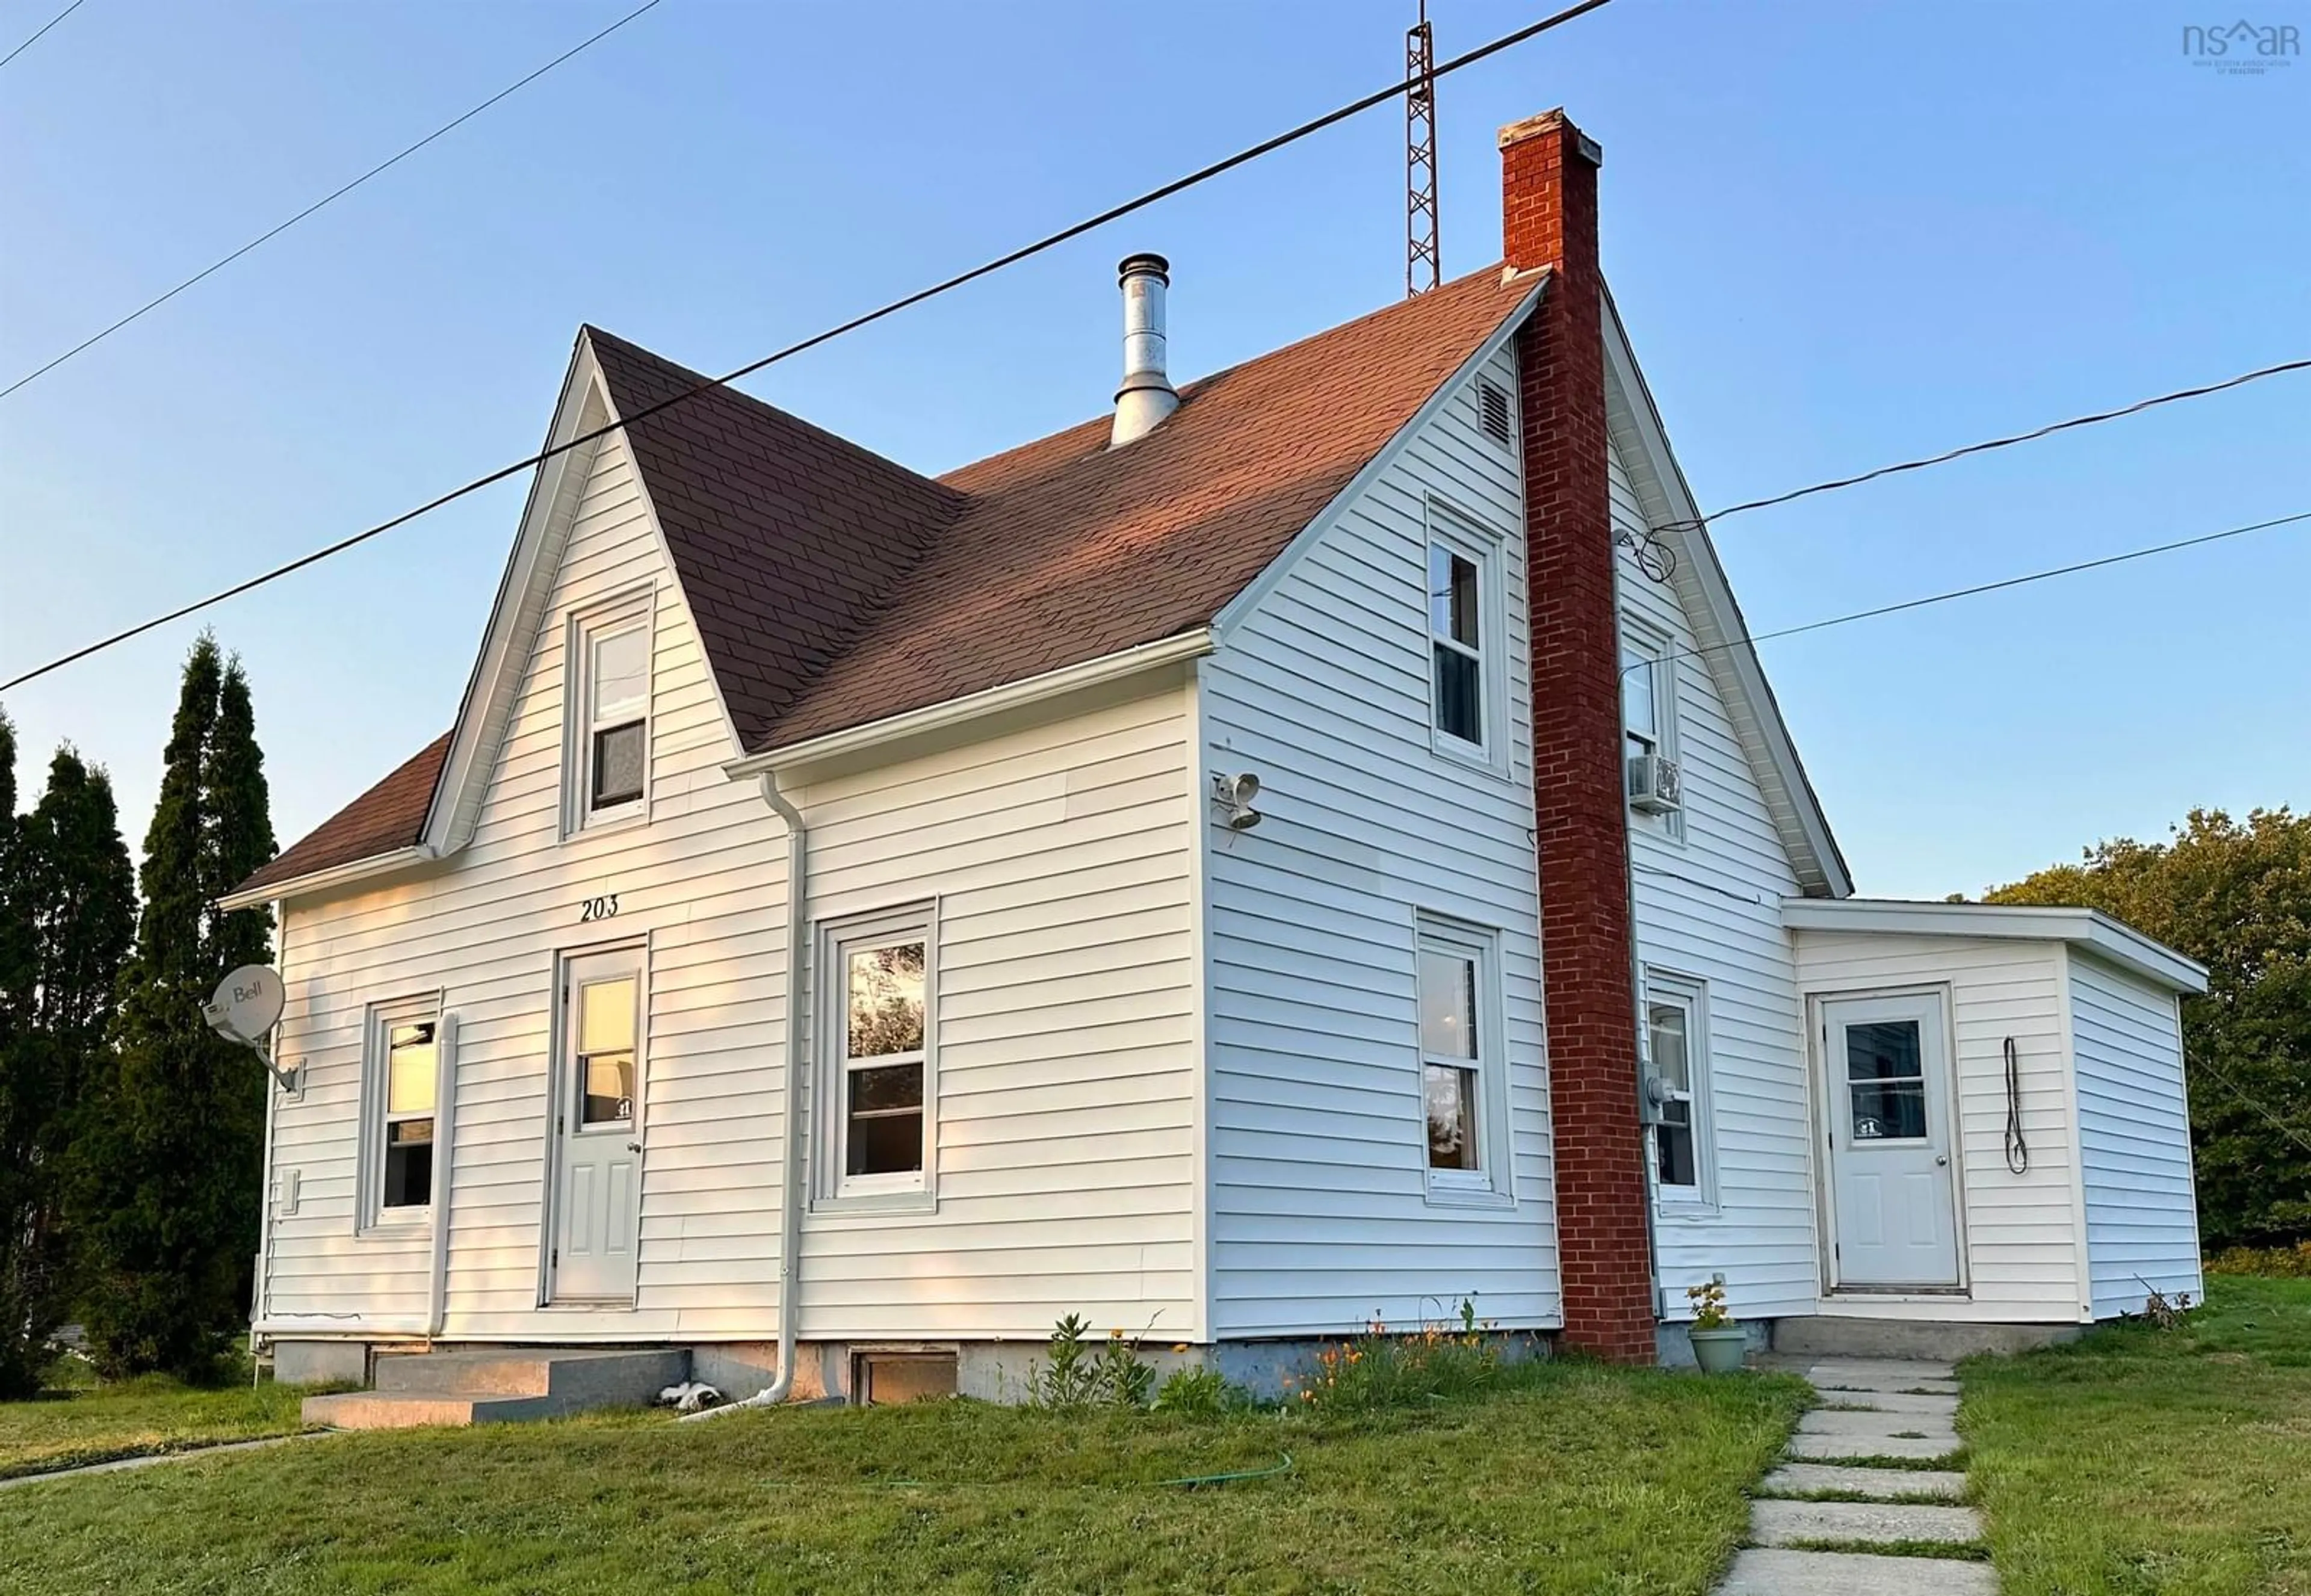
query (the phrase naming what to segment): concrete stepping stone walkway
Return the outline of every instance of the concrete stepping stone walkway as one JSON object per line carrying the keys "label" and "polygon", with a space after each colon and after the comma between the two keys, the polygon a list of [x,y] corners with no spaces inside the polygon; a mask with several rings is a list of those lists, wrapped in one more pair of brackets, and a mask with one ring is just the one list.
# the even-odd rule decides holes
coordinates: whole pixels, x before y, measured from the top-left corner
{"label": "concrete stepping stone walkway", "polygon": [[1741,1551],[1717,1596],[1997,1596],[2000,1583],[1989,1564],[1956,1556],[1915,1555],[1920,1548],[1973,1549],[1984,1538],[1979,1514],[1962,1504],[1966,1477],[1956,1470],[1902,1466],[1946,1459],[1961,1449],[1955,1427],[1958,1388],[1950,1365],[1906,1360],[1826,1359],[1800,1366],[1819,1395],[1821,1404],[1804,1416],[1787,1449],[1788,1460],[1766,1478],[1753,1504],[1749,1548]]}

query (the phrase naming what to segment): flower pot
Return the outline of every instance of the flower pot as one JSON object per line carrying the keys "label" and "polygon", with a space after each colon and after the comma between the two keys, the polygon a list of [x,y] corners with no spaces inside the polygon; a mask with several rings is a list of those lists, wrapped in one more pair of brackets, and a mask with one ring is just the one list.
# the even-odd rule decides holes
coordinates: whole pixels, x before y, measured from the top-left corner
{"label": "flower pot", "polygon": [[1688,1327],[1688,1335],[1698,1367],[1706,1374],[1737,1371],[1742,1367],[1748,1339],[1745,1329],[1737,1323],[1713,1329]]}

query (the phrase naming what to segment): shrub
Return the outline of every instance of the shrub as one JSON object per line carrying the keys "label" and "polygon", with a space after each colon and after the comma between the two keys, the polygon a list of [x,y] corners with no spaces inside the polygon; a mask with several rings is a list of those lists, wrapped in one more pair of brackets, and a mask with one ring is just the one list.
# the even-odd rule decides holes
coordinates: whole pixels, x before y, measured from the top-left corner
{"label": "shrub", "polygon": [[1350,1413],[1419,1405],[1469,1395],[1499,1383],[1505,1365],[1502,1347],[1487,1321],[1478,1321],[1472,1301],[1463,1299],[1456,1322],[1426,1321],[1411,1333],[1391,1333],[1377,1313],[1362,1337],[1321,1349],[1312,1372],[1303,1380],[1286,1379],[1287,1387],[1297,1385],[1295,1407],[1314,1413]]}
{"label": "shrub", "polygon": [[1035,1406],[1069,1411],[1088,1405],[1097,1384],[1091,1355],[1085,1339],[1090,1326],[1079,1314],[1070,1313],[1058,1321],[1048,1342],[1050,1364],[1035,1374],[1031,1387]]}
{"label": "shrub", "polygon": [[1232,1386],[1214,1369],[1199,1366],[1177,1369],[1164,1380],[1155,1399],[1154,1406],[1157,1411],[1199,1417],[1218,1417],[1248,1405],[1243,1393]]}
{"label": "shrub", "polygon": [[2311,1278],[2311,1239],[2292,1245],[2264,1248],[2230,1247],[2204,1260],[2204,1268],[2207,1274],[2301,1278]]}
{"label": "shrub", "polygon": [[1047,1344],[1050,1362],[1032,1375],[1030,1400],[1036,1406],[1060,1411],[1074,1411],[1096,1404],[1137,1410],[1147,1407],[1154,1388],[1155,1370],[1138,1359],[1139,1338],[1127,1338],[1121,1329],[1112,1330],[1096,1352],[1087,1339],[1089,1322],[1073,1312],[1057,1322]]}

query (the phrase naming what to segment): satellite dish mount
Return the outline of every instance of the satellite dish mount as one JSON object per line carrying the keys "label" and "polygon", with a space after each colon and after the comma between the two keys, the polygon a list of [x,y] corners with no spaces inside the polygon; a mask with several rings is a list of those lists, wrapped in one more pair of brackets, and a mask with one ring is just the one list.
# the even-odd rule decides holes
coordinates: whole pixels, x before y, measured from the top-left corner
{"label": "satellite dish mount", "polygon": [[283,1092],[295,1096],[303,1090],[303,1060],[285,1070],[271,1058],[268,1038],[284,1008],[285,990],[279,973],[266,965],[244,965],[230,972],[220,984],[214,998],[203,1007],[203,1017],[215,1033],[254,1052]]}

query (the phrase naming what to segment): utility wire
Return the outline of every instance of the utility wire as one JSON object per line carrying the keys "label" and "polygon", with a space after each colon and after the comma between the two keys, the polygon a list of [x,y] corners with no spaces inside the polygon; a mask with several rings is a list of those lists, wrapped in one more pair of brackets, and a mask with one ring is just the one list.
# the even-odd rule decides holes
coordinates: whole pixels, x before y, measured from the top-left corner
{"label": "utility wire", "polygon": [[85,0],[73,0],[71,4],[4,57],[0,57],[0,67],[4,67],[57,25],[85,4]]}
{"label": "utility wire", "polygon": [[1719,642],[1632,663],[1618,674],[1686,658],[1703,658],[1726,650],[1808,633],[2200,546],[2288,525],[2311,521],[2311,510],[2281,517],[2160,544],[1760,632],[1750,632]]}
{"label": "utility wire", "polygon": [[[5,398],[357,188],[655,8],[663,0],[645,0],[645,3],[445,124],[198,272],[0,390],[0,398]],[[74,0],[74,10],[85,0]]]}
{"label": "utility wire", "polygon": [[[604,425],[480,476],[403,513],[252,578],[91,643],[0,684],[2,693],[144,633],[263,586],[372,539],[448,504],[672,407],[1062,244],[1404,94],[1408,84],[1400,81],[1034,241],[870,310]],[[1608,4],[1611,0],[1583,0],[1442,64],[1429,75],[1441,78]]]}
{"label": "utility wire", "polygon": [[1765,498],[1729,506],[1692,521],[1668,523],[1654,528],[1654,533],[1694,529],[1745,512],[1783,505],[1810,496],[1862,484],[1887,476],[1917,470],[2037,440],[2062,432],[2119,419],[2176,402],[2212,395],[2272,376],[2311,369],[2311,357],[2270,365],[2217,382],[2162,394],[2113,409],[2060,421],[2028,431],[1956,448],[1935,455],[1890,464],[1852,476],[1818,483]]}
{"label": "utility wire", "polygon": [[2203,1056],[2186,1059],[2186,1069],[2202,1071],[2211,1076],[2243,1103],[2259,1114],[2282,1133],[2305,1148],[2306,1152],[2311,1152],[2311,1138],[2245,1091],[2228,1077],[2207,1061]]}

